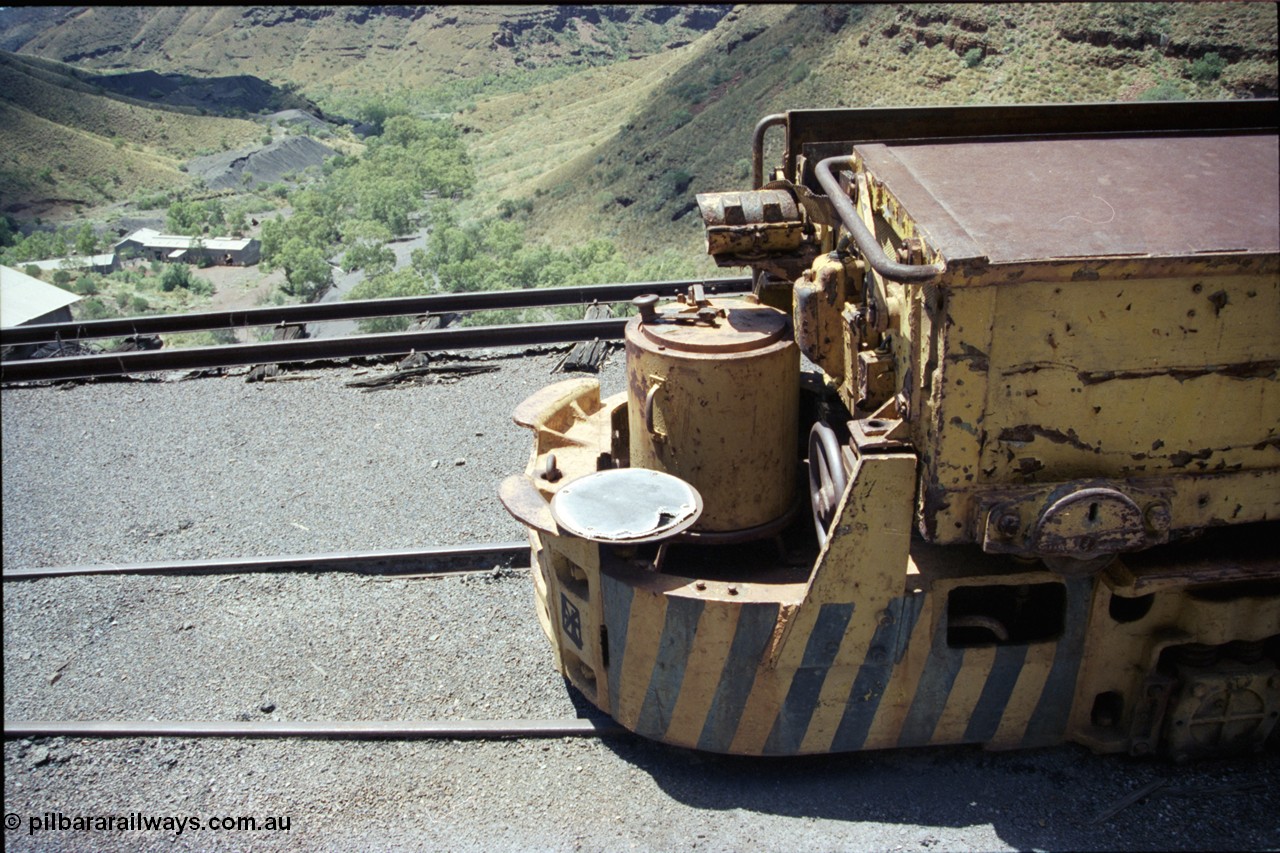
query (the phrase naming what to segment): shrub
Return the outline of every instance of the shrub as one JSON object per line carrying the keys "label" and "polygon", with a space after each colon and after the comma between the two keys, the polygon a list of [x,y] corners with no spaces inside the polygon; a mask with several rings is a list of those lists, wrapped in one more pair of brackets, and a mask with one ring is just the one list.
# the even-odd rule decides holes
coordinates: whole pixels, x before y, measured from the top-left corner
{"label": "shrub", "polygon": [[1190,64],[1188,75],[1194,82],[1203,83],[1218,79],[1227,66],[1227,61],[1215,52],[1209,52],[1203,57]]}
{"label": "shrub", "polygon": [[214,289],[213,285],[209,280],[195,276],[189,276],[188,289],[191,293],[201,296],[212,296]]}
{"label": "shrub", "polygon": [[1141,93],[1139,101],[1174,101],[1185,100],[1186,96],[1174,81],[1165,80]]}
{"label": "shrub", "polygon": [[116,312],[97,297],[84,299],[75,304],[75,311],[81,320],[92,320],[108,318],[116,316]]}
{"label": "shrub", "polygon": [[963,60],[965,64],[968,68],[976,68],[983,61],[984,57],[983,51],[979,47],[974,47],[965,53]]}
{"label": "shrub", "polygon": [[161,277],[161,286],[163,291],[172,292],[178,288],[189,289],[191,285],[192,277],[190,270],[185,264],[172,264],[166,267]]}

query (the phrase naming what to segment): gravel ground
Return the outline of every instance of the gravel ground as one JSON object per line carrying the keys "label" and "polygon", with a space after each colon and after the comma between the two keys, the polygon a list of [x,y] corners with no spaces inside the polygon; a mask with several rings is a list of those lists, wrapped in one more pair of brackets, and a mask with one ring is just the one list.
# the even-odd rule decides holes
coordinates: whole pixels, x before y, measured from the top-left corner
{"label": "gravel ground", "polygon": [[[5,755],[6,846],[16,850],[419,850],[1085,850],[1280,849],[1280,755],[1182,766],[1094,755],[1074,746],[1009,754],[957,747],[769,761],[705,755],[623,737],[512,742],[117,739],[6,740]],[[240,375],[184,381],[108,383],[3,390],[3,560],[6,567],[385,549],[522,539],[523,531],[495,500],[497,482],[527,462],[529,435],[510,424],[513,405],[546,383],[558,355],[492,361],[501,371],[456,382],[367,392],[345,387],[355,368],[306,371],[296,380],[247,385]],[[502,572],[437,580],[387,580],[347,574],[85,577],[4,584],[5,719],[342,720],[564,718],[588,712],[552,670],[550,651],[537,626],[527,572]],[[151,817],[288,817],[289,831],[30,830],[32,818],[135,814]],[[1098,815],[1157,780],[1166,787],[1101,822]],[[601,376],[607,394],[623,388],[620,354]]]}

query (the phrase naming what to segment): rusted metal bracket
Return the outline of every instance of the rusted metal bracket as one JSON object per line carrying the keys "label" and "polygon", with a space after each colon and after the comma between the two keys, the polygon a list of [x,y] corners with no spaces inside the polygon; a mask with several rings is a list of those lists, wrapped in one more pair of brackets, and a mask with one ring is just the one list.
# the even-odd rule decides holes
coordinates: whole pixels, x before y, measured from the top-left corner
{"label": "rusted metal bracket", "polygon": [[1140,550],[1168,541],[1171,518],[1169,502],[1173,492],[1170,486],[1147,481],[1139,485],[1126,481],[1088,480],[1029,489],[1010,489],[986,495],[980,502],[978,516],[982,525],[982,546],[987,553],[1021,554],[1088,561],[1122,552]]}

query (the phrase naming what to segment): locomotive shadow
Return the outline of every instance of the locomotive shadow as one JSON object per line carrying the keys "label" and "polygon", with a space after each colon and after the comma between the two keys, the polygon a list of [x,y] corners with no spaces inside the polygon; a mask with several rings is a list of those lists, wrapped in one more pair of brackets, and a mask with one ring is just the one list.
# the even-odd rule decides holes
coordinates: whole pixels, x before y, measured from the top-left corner
{"label": "locomotive shadow", "polygon": [[[603,743],[621,759],[645,771],[666,794],[686,806],[713,811],[741,810],[763,814],[860,824],[902,825],[879,841],[890,841],[900,831],[903,850],[947,843],[929,835],[928,827],[962,828],[988,825],[1003,842],[1017,849],[1256,849],[1277,843],[1274,815],[1280,812],[1280,748],[1249,759],[1208,761],[1186,767],[1119,756],[1096,756],[1076,745],[1012,752],[988,752],[977,746],[937,747],[784,758],[760,758],[701,753],[627,735],[604,738]],[[1133,800],[1135,791],[1161,783],[1152,794]],[[833,829],[832,843],[839,844],[839,829]]]}

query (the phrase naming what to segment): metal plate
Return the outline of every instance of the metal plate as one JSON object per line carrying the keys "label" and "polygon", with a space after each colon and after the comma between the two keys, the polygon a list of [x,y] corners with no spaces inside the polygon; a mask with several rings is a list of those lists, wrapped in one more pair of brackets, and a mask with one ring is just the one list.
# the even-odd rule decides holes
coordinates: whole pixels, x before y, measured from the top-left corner
{"label": "metal plate", "polygon": [[558,525],[569,533],[595,542],[636,544],[667,539],[687,529],[697,521],[703,510],[702,497],[690,484],[670,474],[642,468],[623,468],[603,471],[581,477],[562,486],[551,500],[551,513]]}
{"label": "metal plate", "polygon": [[[725,309],[726,317],[716,319],[714,325],[693,321],[694,313],[681,314],[678,306],[671,306],[659,311],[659,322],[645,323],[638,318],[633,318],[631,328],[640,332],[654,344],[681,353],[732,353],[753,352],[767,348],[784,339],[788,331],[788,318],[785,313],[773,308],[736,299],[716,299],[711,300],[711,307]],[[676,317],[684,316],[684,321],[677,322]]]}
{"label": "metal plate", "polygon": [[1109,256],[1176,256],[1224,252],[1275,252],[1280,243],[1277,137],[1273,134],[1242,134],[1021,140],[856,146],[870,173],[889,188],[949,262],[979,255],[994,263]]}

